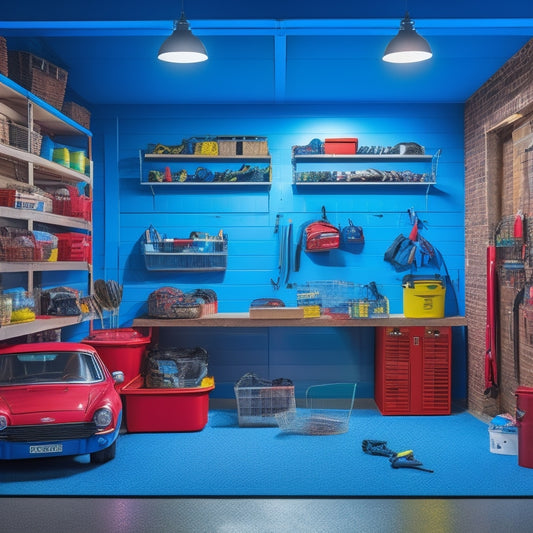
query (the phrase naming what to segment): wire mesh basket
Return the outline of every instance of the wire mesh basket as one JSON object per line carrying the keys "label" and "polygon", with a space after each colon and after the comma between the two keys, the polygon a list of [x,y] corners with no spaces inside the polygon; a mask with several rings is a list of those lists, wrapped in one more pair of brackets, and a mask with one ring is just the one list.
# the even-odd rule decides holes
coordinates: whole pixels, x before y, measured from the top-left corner
{"label": "wire mesh basket", "polygon": [[328,316],[335,319],[381,318],[389,316],[389,303],[387,298],[378,292],[377,285],[373,282],[366,285],[356,284],[351,282],[336,280],[327,280],[323,281],[309,281],[297,291],[297,305],[304,308],[304,317]]}
{"label": "wire mesh basket", "polygon": [[13,262],[32,262],[41,260],[41,251],[37,244],[32,231],[21,228],[11,227],[0,227],[0,261]]}
{"label": "wire mesh basket", "polygon": [[272,380],[263,379],[252,373],[247,373],[235,384],[234,389],[237,403],[239,427],[248,427],[277,426],[276,415],[282,413],[292,413],[296,410],[294,387],[291,380],[283,378]]}
{"label": "wire mesh basket", "polygon": [[348,432],[350,418],[354,403],[357,385],[356,383],[334,383],[309,386],[306,392],[306,407],[289,412],[279,412],[275,416],[278,425],[282,432],[305,435],[334,435]]}

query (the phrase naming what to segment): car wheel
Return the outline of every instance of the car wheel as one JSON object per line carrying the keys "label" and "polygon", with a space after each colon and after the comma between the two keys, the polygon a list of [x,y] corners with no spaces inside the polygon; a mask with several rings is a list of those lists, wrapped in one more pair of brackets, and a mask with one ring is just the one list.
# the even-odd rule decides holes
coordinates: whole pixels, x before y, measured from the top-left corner
{"label": "car wheel", "polygon": [[102,464],[107,462],[115,457],[116,451],[116,439],[112,445],[104,449],[90,454],[90,459],[91,463],[96,464]]}

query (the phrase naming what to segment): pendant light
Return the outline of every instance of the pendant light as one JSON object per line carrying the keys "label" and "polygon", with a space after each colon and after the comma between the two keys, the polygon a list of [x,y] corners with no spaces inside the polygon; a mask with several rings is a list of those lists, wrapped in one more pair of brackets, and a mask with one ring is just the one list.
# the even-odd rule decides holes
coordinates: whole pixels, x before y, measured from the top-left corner
{"label": "pendant light", "polygon": [[415,31],[414,26],[414,22],[411,20],[408,11],[400,24],[400,28],[398,34],[391,40],[386,49],[382,59],[387,62],[396,63],[410,63],[423,61],[432,57],[432,52],[430,46],[426,40]]}
{"label": "pendant light", "polygon": [[200,39],[192,34],[188,22],[185,17],[182,1],[182,8],[180,20],[174,22],[174,29],[172,34],[164,41],[159,50],[158,55],[158,59],[169,62],[176,63],[195,63],[204,61],[208,59],[206,50]]}

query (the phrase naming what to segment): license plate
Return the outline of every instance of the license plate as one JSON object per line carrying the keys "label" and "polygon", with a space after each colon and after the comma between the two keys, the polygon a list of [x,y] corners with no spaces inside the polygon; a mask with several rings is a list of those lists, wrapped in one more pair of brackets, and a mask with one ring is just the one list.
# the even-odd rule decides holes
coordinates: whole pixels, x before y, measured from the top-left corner
{"label": "license plate", "polygon": [[36,454],[57,453],[63,451],[63,444],[52,444],[50,445],[31,445],[29,448],[29,454]]}

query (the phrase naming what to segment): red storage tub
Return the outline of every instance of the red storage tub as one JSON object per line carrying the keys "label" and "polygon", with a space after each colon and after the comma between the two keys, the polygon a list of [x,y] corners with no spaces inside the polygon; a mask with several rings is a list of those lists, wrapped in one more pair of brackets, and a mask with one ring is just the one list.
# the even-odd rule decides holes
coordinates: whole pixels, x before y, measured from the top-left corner
{"label": "red storage tub", "polygon": [[209,392],[214,389],[214,384],[209,386],[196,388],[144,388],[144,376],[138,375],[135,379],[122,388],[121,393],[125,406],[126,427],[128,432],[190,432],[203,430],[208,420],[209,398]]}
{"label": "red storage tub", "polygon": [[515,391],[516,399],[516,417],[518,429],[518,465],[524,467],[533,468],[533,388],[521,386]]}
{"label": "red storage tub", "polygon": [[358,146],[358,138],[330,138],[325,140],[325,144],[324,148],[325,154],[349,154],[351,155],[356,154]]}
{"label": "red storage tub", "polygon": [[58,261],[85,261],[91,263],[92,261],[92,255],[91,251],[92,245],[91,236],[86,234],[71,232],[61,233],[56,234],[58,241]]}
{"label": "red storage tub", "polygon": [[110,372],[121,371],[124,373],[124,382],[117,385],[117,390],[121,390],[124,386],[135,378],[141,371],[142,360],[146,350],[147,345],[151,342],[151,336],[146,336],[136,329],[130,328],[117,328],[119,329],[99,330],[93,331],[90,336],[82,340],[83,343],[90,345],[96,349],[100,357]]}

